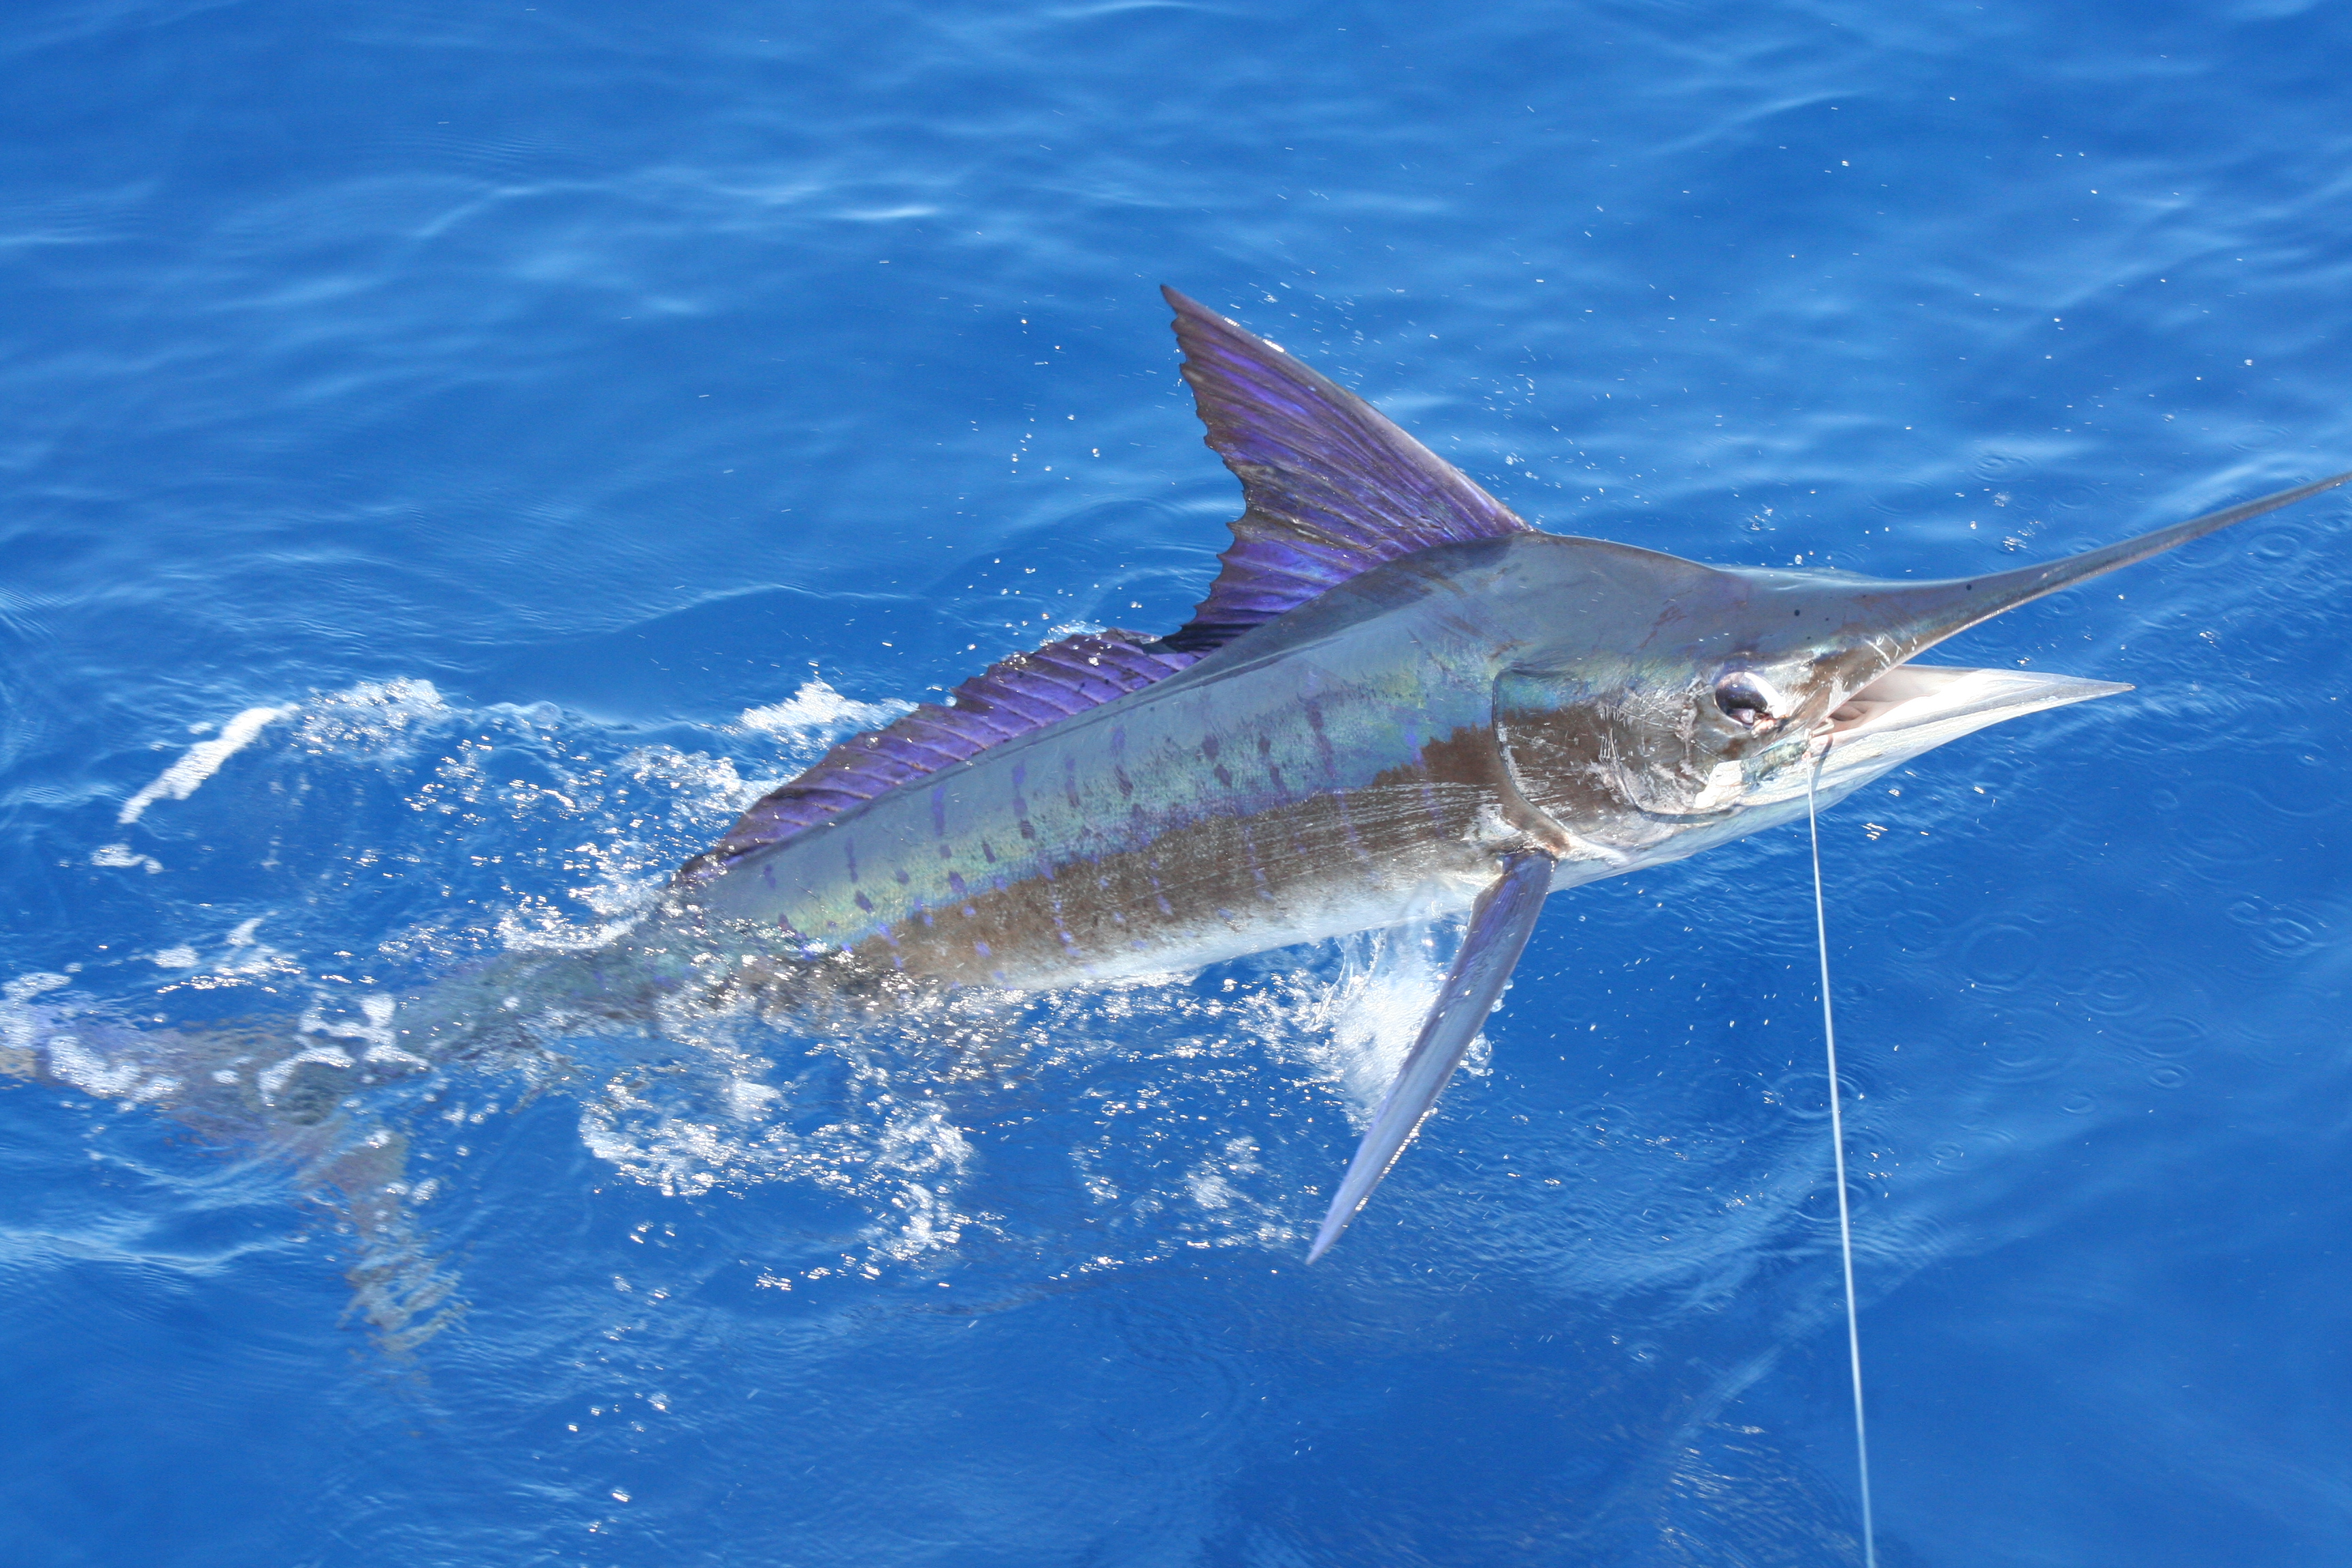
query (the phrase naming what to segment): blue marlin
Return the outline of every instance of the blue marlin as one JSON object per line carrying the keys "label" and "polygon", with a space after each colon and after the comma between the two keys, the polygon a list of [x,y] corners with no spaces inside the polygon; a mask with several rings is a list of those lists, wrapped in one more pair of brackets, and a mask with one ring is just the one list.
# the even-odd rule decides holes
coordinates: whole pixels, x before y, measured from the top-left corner
{"label": "blue marlin", "polygon": [[1915,656],[1990,616],[2352,479],[2342,473],[2057,562],[1936,583],[1702,564],[1633,546],[1538,531],[1362,401],[1270,343],[1172,290],[1164,290],[1210,445],[1242,482],[1244,507],[1209,594],[1185,626],[1161,637],[1116,630],[1070,637],[1000,662],[937,704],[845,742],[748,810],[721,842],[679,871],[677,902],[706,929],[910,981],[1042,990],[1174,971],[1434,915],[1467,914],[1458,957],[1341,1182],[1308,1253],[1327,1252],[1414,1134],[1495,1005],[1549,893],[1684,858],[1803,815],[1934,747],[2005,719],[2129,689],[2113,683],[2021,670],[1917,666]]}

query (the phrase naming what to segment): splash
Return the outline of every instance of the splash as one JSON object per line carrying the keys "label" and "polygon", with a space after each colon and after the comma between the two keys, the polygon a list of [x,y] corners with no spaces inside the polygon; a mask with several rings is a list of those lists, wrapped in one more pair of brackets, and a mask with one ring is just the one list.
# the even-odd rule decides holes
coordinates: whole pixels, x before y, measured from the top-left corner
{"label": "splash", "polygon": [[[419,679],[362,683],[274,710],[213,763],[178,828],[213,837],[247,832],[247,907],[165,899],[165,929],[75,977],[46,972],[17,982],[0,1067],[182,1121],[216,1143],[283,1163],[353,1237],[355,1309],[387,1347],[411,1347],[464,1310],[456,1279],[418,1216],[423,1205],[496,1201],[449,1176],[492,1142],[482,1118],[552,1092],[575,1104],[578,1145],[614,1176],[685,1202],[725,1192],[823,1215],[760,1264],[777,1281],[936,1269],[948,1258],[1010,1257],[1017,1275],[1041,1280],[1137,1267],[1202,1248],[1295,1249],[1321,1201],[1342,1119],[1367,1115],[1414,1034],[1451,957],[1452,926],[1427,922],[1250,961],[1204,976],[1162,975],[1069,994],[913,993],[869,1005],[813,1006],[772,954],[677,951],[632,980],[614,955],[659,942],[662,892],[675,866],[718,837],[782,764],[908,710],[906,703],[854,701],[821,679],[680,743],[654,743],[547,707],[465,709]],[[153,862],[134,841],[105,863],[131,869]]]}
{"label": "splash", "polygon": [[388,756],[415,743],[454,715],[431,680],[396,678],[383,682],[362,682],[340,690],[319,694],[298,709],[284,710],[298,719],[296,732],[298,742],[318,753],[335,752],[349,756]]}
{"label": "splash", "polygon": [[[1334,988],[1328,1025],[1329,1055],[1358,1126],[1366,1125],[1401,1068],[1438,994],[1448,966],[1440,931],[1429,921],[1417,921],[1362,939],[1370,953],[1351,953],[1345,984]],[[1486,1071],[1488,1049],[1482,1036],[1459,1070],[1475,1075]]]}

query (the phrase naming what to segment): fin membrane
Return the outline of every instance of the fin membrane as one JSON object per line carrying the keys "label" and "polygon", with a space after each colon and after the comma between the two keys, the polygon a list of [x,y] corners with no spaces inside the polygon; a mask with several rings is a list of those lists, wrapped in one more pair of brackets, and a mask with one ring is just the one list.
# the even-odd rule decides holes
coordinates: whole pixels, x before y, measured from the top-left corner
{"label": "fin membrane", "polygon": [[1423,1028],[1363,1137],[1311,1246],[1307,1261],[1316,1261],[1338,1240],[1412,1137],[1486,1019],[1528,942],[1549,889],[1552,861],[1549,856],[1528,850],[1507,858],[1502,875],[1475,902],[1461,948]]}
{"label": "fin membrane", "polygon": [[1223,554],[1221,573],[1189,624],[1164,640],[1171,648],[1205,652],[1374,566],[1437,544],[1532,531],[1528,524],[1360,398],[1265,342],[1172,289],[1163,288],[1184,354],[1181,374],[1194,391],[1207,442],[1242,481],[1246,510],[1232,524],[1235,542]]}
{"label": "fin membrane", "polygon": [[752,849],[789,838],[815,823],[866,802],[892,788],[969,759],[983,750],[1141,689],[1197,661],[1198,655],[1171,651],[1140,634],[1116,630],[1075,636],[1000,661],[956,689],[950,706],[927,704],[882,729],[857,735],[835,746],[815,765],[749,807],[719,844],[680,868],[681,883],[708,879]]}

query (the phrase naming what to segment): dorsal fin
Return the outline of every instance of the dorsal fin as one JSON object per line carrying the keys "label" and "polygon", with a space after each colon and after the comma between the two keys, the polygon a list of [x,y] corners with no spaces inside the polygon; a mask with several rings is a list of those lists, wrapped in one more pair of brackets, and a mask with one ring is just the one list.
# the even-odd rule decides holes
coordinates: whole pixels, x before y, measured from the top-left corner
{"label": "dorsal fin", "polygon": [[1235,542],[1221,556],[1223,569],[1189,624],[1163,640],[1172,649],[1206,652],[1371,567],[1432,545],[1530,531],[1530,525],[1354,395],[1196,301],[1163,286],[1184,356],[1181,375],[1194,390],[1208,444],[1242,481],[1246,511],[1232,524]]}
{"label": "dorsal fin", "polygon": [[1139,634],[1114,630],[1073,636],[1000,661],[956,689],[950,705],[925,704],[885,728],[857,735],[835,746],[812,767],[750,807],[718,845],[680,868],[679,882],[707,880],[751,850],[784,839],[908,782],[963,762],[981,751],[1140,689],[1196,662],[1200,655],[1170,649]]}
{"label": "dorsal fin", "polygon": [[1160,640],[1120,630],[1075,636],[1003,660],[957,689],[949,705],[926,705],[888,726],[840,742],[807,771],[751,805],[719,844],[680,868],[680,883],[707,880],[757,847],[782,841],[904,784],[963,762],[985,749],[1159,681],[1253,627],[1374,566],[1435,544],[1532,531],[1528,524],[1364,402],[1265,342],[1171,289],[1161,290],[1178,314],[1175,326],[1208,442],[1243,482],[1245,507],[1213,587],[1186,626]]}

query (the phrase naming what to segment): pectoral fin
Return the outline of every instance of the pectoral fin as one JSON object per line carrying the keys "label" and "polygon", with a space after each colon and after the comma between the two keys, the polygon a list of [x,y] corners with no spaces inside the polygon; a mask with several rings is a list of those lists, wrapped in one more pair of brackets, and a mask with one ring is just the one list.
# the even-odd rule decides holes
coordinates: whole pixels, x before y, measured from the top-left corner
{"label": "pectoral fin", "polygon": [[1309,1263],[1323,1256],[1350,1223],[1420,1125],[1483,1025],[1523,950],[1549,890],[1552,860],[1531,850],[1507,858],[1501,877],[1475,901],[1462,945],[1433,1006],[1359,1147],[1309,1250]]}

